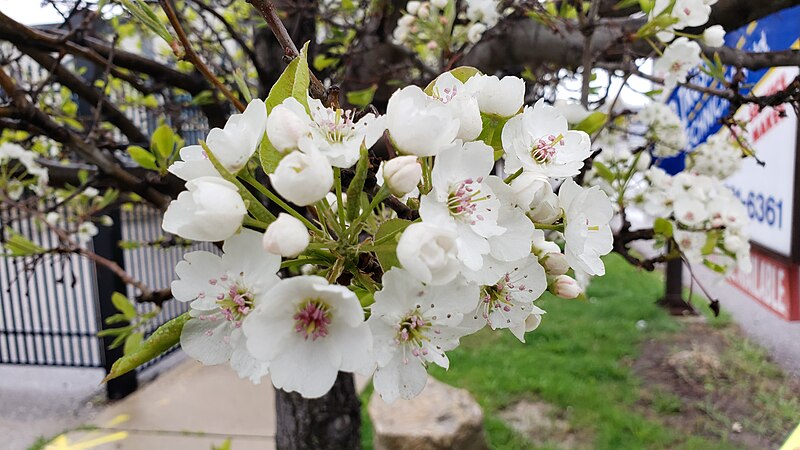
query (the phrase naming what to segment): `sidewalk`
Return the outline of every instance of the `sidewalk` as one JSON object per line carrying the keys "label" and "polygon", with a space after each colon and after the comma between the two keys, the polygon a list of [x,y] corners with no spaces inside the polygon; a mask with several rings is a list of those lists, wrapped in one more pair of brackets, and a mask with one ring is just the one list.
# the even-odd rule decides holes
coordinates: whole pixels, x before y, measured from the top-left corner
{"label": "sidewalk", "polygon": [[211,450],[213,445],[220,446],[226,439],[231,438],[231,450],[274,450],[275,421],[274,408],[274,390],[268,380],[259,385],[241,379],[227,366],[205,367],[194,361],[185,361],[126,398],[107,407],[90,422],[99,429],[91,431],[76,431],[60,436],[45,448],[49,450],[149,450],[158,449],[181,450]]}
{"label": "sidewalk", "polygon": [[[766,349],[775,361],[787,372],[795,376],[800,376],[800,321],[792,322],[786,321],[756,301],[726,280],[720,280],[719,275],[698,264],[693,266],[695,274],[711,295],[717,296],[723,310],[729,313],[747,336]],[[688,270],[684,268],[684,282],[688,283],[691,279]],[[695,287],[694,292],[702,297],[702,293]],[[695,305],[701,309],[705,305]]]}

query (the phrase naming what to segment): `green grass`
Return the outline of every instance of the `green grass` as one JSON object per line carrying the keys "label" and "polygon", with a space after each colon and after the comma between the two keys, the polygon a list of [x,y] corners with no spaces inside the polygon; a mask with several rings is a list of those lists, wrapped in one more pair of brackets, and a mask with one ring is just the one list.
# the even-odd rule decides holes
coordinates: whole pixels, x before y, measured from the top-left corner
{"label": "green grass", "polygon": [[[462,340],[462,346],[448,354],[451,361],[449,372],[434,366],[430,373],[447,384],[468,389],[485,411],[485,426],[490,444],[495,449],[558,449],[560,437],[537,439],[537,446],[507,426],[497,415],[503,408],[523,399],[545,402],[555,407],[576,433],[583,447],[595,449],[724,449],[739,448],[727,440],[726,434],[708,437],[693,436],[685,431],[669,426],[662,417],[679,415],[685,406],[679,397],[668,392],[656,392],[648,415],[641,399],[642,383],[629,368],[637,356],[641,343],[647,339],[668,339],[684,327],[653,303],[662,295],[661,275],[638,271],[616,256],[606,258],[607,276],[594,280],[588,292],[588,301],[569,301],[546,295],[538,304],[548,312],[538,330],[527,335],[527,344],[521,344],[508,332],[492,332],[488,329]],[[726,365],[734,358],[743,370],[775,377],[774,366],[764,364],[764,356],[740,339],[733,346],[744,346],[724,356]],[[774,404],[780,396],[767,389],[767,398],[761,402],[774,416],[797,411],[795,402]],[[372,427],[364,413],[364,448],[371,448]],[[709,322],[713,327],[724,329],[731,321],[724,316]],[[635,324],[645,320],[646,326],[640,330]],[[779,416],[777,427],[785,426],[783,418]],[[371,388],[362,397],[366,404]]]}

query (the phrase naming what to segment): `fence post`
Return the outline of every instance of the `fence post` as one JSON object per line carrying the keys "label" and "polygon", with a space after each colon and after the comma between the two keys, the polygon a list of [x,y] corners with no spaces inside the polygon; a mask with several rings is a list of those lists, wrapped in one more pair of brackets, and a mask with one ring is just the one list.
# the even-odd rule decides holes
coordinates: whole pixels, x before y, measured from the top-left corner
{"label": "fence post", "polygon": [[[120,209],[113,209],[107,213],[113,219],[113,225],[109,227],[99,227],[98,234],[93,238],[94,252],[117,263],[124,268],[123,251],[119,244],[122,237],[122,228]],[[114,292],[126,293],[126,284],[109,269],[100,265],[96,265],[97,281],[97,290],[99,313],[99,327],[106,327],[105,322],[106,318],[118,312],[112,303],[111,297]],[[106,386],[108,398],[113,400],[122,398],[137,390],[138,383],[135,370],[109,381]],[[100,342],[104,368],[108,374],[113,363],[124,354],[121,346],[115,349],[108,349],[114,337],[103,337]],[[121,323],[119,327],[129,325],[126,323]]]}

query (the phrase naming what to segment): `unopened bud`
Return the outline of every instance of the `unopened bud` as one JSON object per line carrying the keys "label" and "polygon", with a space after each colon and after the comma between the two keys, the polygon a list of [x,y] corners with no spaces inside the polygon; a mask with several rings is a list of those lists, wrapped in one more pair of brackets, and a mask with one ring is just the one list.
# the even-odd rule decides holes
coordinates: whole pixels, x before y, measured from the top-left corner
{"label": "unopened bud", "polygon": [[548,275],[557,276],[566,274],[570,267],[563,253],[549,252],[543,258],[543,265]]}
{"label": "unopened bud", "polygon": [[305,225],[299,220],[292,216],[282,212],[275,221],[269,225],[262,239],[262,245],[267,252],[287,257],[295,257],[305,250],[309,246],[310,239],[308,231]]}
{"label": "unopened bud", "polygon": [[412,155],[395,157],[384,164],[383,173],[384,182],[392,194],[398,197],[402,197],[415,189],[419,183],[422,177],[422,167],[418,162],[416,157]]}
{"label": "unopened bud", "polygon": [[550,292],[562,298],[569,299],[573,299],[579,296],[582,292],[581,288],[575,279],[566,275],[560,275],[553,280],[549,287]]}

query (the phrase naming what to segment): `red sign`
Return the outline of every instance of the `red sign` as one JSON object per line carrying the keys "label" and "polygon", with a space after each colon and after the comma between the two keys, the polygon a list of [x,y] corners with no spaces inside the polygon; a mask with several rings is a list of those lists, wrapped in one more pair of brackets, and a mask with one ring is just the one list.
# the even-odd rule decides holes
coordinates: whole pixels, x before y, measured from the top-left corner
{"label": "red sign", "polygon": [[749,274],[736,270],[728,276],[728,280],[735,286],[766,307],[788,321],[800,320],[800,292],[798,284],[799,266],[779,260],[753,247],[751,251],[752,270]]}

